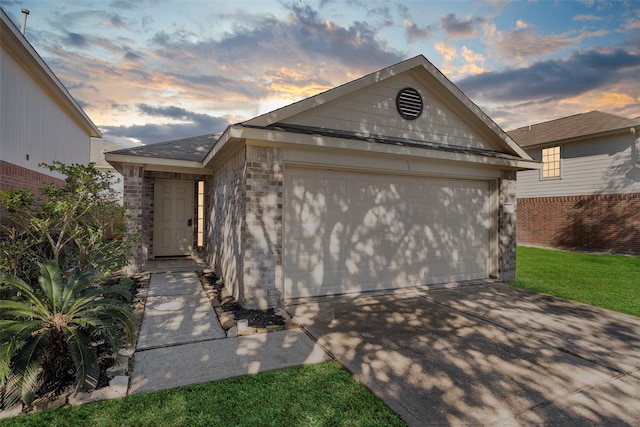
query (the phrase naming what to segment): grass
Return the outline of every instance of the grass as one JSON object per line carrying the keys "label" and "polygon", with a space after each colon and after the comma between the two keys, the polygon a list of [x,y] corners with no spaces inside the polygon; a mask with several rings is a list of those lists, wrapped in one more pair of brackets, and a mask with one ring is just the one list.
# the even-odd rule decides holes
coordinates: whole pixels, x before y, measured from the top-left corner
{"label": "grass", "polygon": [[320,364],[286,369],[153,393],[130,396],[122,399],[98,402],[75,407],[66,407],[50,412],[16,417],[0,422],[0,426],[147,426],[311,426],[400,426],[404,424],[394,413],[334,362],[327,362]]}
{"label": "grass", "polygon": [[590,254],[526,247],[517,247],[517,272],[515,281],[509,282],[514,286],[549,294],[640,317],[640,257],[617,255]]}

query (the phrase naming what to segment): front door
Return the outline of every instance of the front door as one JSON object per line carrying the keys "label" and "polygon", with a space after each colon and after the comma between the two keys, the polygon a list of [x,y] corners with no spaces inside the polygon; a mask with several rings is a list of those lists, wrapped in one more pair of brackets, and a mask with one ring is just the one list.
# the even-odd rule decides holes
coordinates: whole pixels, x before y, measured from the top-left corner
{"label": "front door", "polygon": [[191,255],[193,244],[194,187],[194,181],[178,181],[156,180],[154,195],[154,229],[153,252],[154,256],[178,256]]}

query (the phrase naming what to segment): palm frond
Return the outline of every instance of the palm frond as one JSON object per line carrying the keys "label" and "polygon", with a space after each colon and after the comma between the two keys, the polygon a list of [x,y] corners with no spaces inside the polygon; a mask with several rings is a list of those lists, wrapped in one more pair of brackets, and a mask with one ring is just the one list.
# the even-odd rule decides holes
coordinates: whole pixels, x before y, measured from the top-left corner
{"label": "palm frond", "polygon": [[76,328],[65,327],[62,329],[67,341],[67,345],[69,349],[75,365],[76,391],[96,388],[98,382],[99,370],[96,353],[91,348],[89,338]]}
{"label": "palm frond", "polygon": [[30,286],[20,278],[0,272],[0,282],[4,283],[7,286],[16,290],[22,294],[22,298],[32,304],[35,311],[43,313],[48,312],[47,306],[43,302],[40,296],[37,295],[31,286]]}
{"label": "palm frond", "polygon": [[63,286],[62,285],[62,275],[59,267],[53,261],[48,263],[40,264],[40,275],[38,279],[41,288],[44,292],[45,296],[49,299],[52,311],[54,315],[59,312],[62,299]]}

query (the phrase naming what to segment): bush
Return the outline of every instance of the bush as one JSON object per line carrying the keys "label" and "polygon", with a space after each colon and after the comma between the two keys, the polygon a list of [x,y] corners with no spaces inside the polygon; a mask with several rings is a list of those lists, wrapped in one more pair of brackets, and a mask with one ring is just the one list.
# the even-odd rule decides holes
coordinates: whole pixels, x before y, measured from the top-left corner
{"label": "bush", "polygon": [[97,170],[93,164],[85,165],[74,164],[70,166],[55,161],[52,165],[44,164],[40,165],[66,176],[65,185],[46,184],[38,198],[28,190],[0,190],[0,201],[8,219],[0,226],[0,270],[18,276],[30,284],[37,275],[37,264],[52,260],[64,271],[71,268],[105,277],[126,266],[130,248],[131,237],[126,234],[126,209],[118,203],[118,195],[111,185],[111,175]]}
{"label": "bush", "polygon": [[0,285],[5,287],[11,298],[0,301],[0,407],[10,407],[20,400],[29,406],[39,392],[60,389],[69,377],[75,382],[75,391],[95,388],[98,380],[99,368],[95,344],[103,341],[115,356],[123,341],[131,341],[135,334],[136,321],[129,306],[131,281],[127,279],[114,286],[94,286],[91,282],[91,276],[74,268],[66,277],[55,263],[39,264],[40,273],[37,287],[32,287],[17,276],[0,273]]}

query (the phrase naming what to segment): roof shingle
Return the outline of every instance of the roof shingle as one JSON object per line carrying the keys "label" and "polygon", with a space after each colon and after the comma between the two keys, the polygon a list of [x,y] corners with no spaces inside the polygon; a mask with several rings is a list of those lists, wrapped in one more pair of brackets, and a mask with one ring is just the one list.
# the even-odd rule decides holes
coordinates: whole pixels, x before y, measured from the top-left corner
{"label": "roof shingle", "polygon": [[221,135],[216,133],[163,142],[136,147],[112,151],[112,154],[159,158],[190,161],[203,161],[206,156],[214,144]]}
{"label": "roof shingle", "polygon": [[586,113],[582,113],[549,121],[519,128],[506,132],[510,137],[522,147],[525,147],[555,142],[581,137],[631,128],[640,125],[640,121],[636,119],[631,119],[595,110]]}

